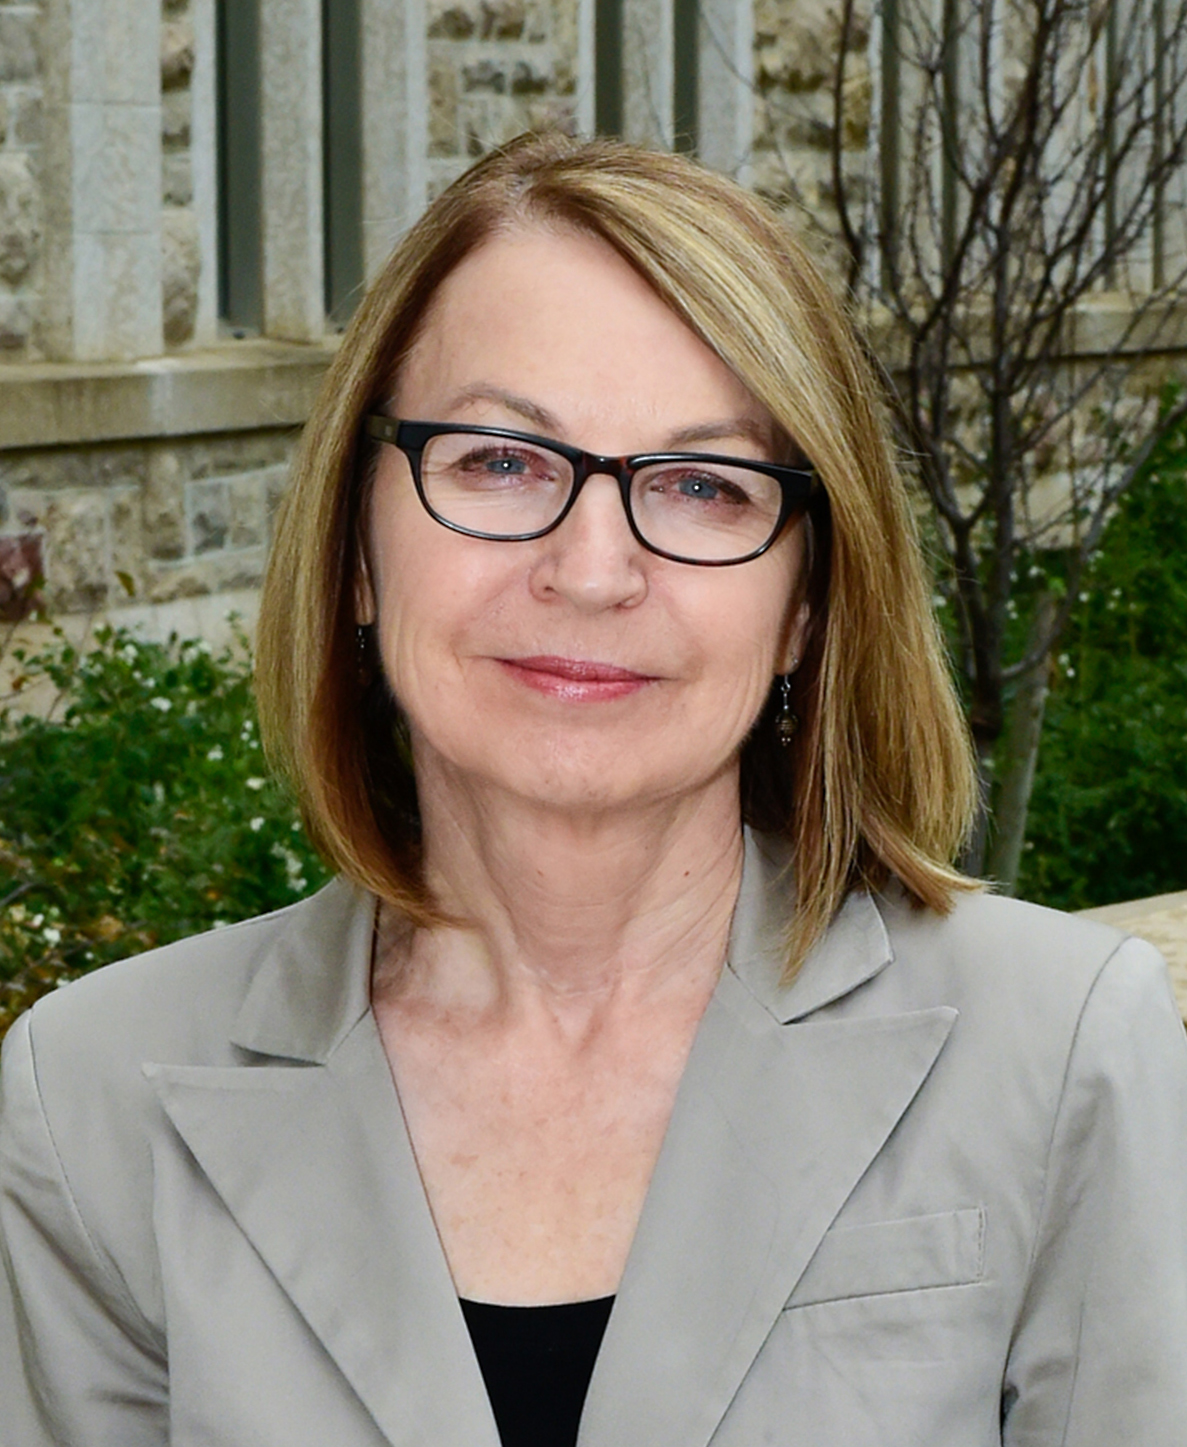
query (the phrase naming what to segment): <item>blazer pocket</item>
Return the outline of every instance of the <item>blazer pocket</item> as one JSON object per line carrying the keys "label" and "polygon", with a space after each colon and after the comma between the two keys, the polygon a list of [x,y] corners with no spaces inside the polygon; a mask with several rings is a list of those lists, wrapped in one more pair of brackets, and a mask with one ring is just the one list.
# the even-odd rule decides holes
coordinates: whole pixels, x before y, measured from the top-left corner
{"label": "blazer pocket", "polygon": [[983,1277],[984,1211],[980,1207],[850,1227],[835,1227],[827,1232],[784,1308],[791,1309],[835,1300],[974,1283]]}

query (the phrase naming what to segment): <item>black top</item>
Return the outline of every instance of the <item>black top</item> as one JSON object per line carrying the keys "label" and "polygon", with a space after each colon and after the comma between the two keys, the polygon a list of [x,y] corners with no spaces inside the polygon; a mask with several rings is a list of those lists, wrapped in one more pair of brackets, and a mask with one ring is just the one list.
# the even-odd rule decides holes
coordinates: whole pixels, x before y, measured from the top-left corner
{"label": "black top", "polygon": [[543,1306],[503,1306],[461,1299],[461,1304],[504,1447],[574,1447],[586,1394],[614,1299],[612,1295],[601,1299]]}

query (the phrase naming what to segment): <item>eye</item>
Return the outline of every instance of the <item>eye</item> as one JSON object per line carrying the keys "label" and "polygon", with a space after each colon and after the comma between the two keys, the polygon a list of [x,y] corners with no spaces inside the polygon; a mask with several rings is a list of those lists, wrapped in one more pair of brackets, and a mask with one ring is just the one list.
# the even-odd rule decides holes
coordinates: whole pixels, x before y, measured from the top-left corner
{"label": "eye", "polygon": [[704,500],[713,500],[718,496],[719,488],[715,481],[705,476],[692,476],[681,479],[677,484],[677,490],[684,495]]}
{"label": "eye", "polygon": [[469,448],[453,465],[454,472],[475,478],[525,480],[538,483],[551,483],[556,479],[560,470],[557,461],[542,452],[529,448],[513,447],[503,444],[485,444]]}
{"label": "eye", "polygon": [[470,452],[461,459],[459,465],[466,470],[481,470],[498,475],[522,475],[528,471],[528,465],[524,458],[509,452],[493,448],[481,448]]}
{"label": "eye", "polygon": [[648,483],[651,488],[673,498],[687,499],[692,502],[722,506],[748,506],[754,501],[749,491],[740,481],[718,472],[702,468],[695,470],[671,470],[661,473]]}

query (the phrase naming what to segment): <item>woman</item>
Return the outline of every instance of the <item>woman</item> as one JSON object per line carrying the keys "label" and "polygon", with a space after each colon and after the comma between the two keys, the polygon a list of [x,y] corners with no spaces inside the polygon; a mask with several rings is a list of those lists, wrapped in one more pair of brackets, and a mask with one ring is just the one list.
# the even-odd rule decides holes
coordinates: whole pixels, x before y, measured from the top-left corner
{"label": "woman", "polygon": [[1181,1443],[1187,1417],[1187,1049],[1157,954],[1104,928],[976,893],[950,866],[971,812],[972,775],[875,389],[836,303],[786,231],[741,190],[672,156],[529,138],[482,162],[429,209],[361,307],[311,419],[272,555],[259,637],[260,701],[267,737],[340,881],[290,910],[126,962],[42,1002],[13,1031],[5,1053],[2,1213],[12,1308],[2,1350],[7,1441],[25,1444],[564,1444],[675,1446]]}

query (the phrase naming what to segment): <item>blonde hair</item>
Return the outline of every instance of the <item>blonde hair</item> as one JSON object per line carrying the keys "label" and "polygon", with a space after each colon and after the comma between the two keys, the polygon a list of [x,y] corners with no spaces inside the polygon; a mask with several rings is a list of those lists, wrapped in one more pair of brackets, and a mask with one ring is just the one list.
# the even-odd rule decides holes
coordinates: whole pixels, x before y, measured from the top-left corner
{"label": "blonde hair", "polygon": [[400,714],[375,668],[359,667],[355,608],[361,526],[372,457],[360,441],[361,418],[384,402],[443,279],[490,236],[535,222],[575,227],[609,243],[723,360],[818,471],[828,501],[813,513],[809,637],[793,686],[801,727],[789,749],[778,746],[770,703],[743,748],[742,816],[756,827],[784,835],[792,845],[797,906],[788,947],[789,976],[816,942],[851,888],[881,889],[893,875],[917,903],[943,913],[967,881],[952,865],[974,815],[975,777],[967,731],[948,673],[906,491],[885,432],[879,388],[853,330],[823,277],[780,220],[736,184],[679,157],[608,141],[582,143],[551,135],[523,137],[482,160],[448,189],[409,232],[358,309],[309,419],[278,526],[264,587],[258,637],[257,685],[263,734],[271,759],[294,785],[312,838],[332,865],[425,926],[439,920],[423,880],[415,783]]}

